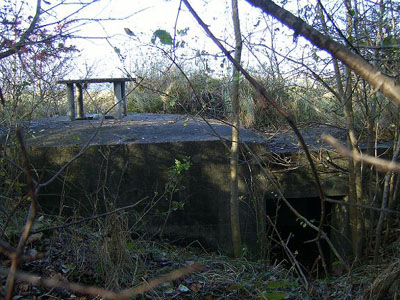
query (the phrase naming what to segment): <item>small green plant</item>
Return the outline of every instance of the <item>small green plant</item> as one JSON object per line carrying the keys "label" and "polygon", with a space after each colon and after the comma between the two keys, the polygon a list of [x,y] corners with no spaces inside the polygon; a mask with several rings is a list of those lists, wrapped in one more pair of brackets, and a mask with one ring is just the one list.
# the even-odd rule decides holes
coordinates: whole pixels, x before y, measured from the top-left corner
{"label": "small green plant", "polygon": [[173,211],[180,210],[184,210],[184,200],[173,200],[175,194],[181,191],[185,190],[187,182],[187,177],[186,173],[191,167],[190,157],[186,156],[181,160],[175,159],[174,165],[169,168],[168,173],[168,182],[166,185],[166,189],[168,193],[168,197],[171,203],[170,207]]}
{"label": "small green plant", "polygon": [[168,180],[165,186],[166,195],[166,199],[169,203],[168,208],[163,214],[165,215],[164,225],[161,231],[161,236],[171,213],[172,212],[184,209],[185,205],[185,195],[183,192],[186,188],[188,181],[187,170],[188,172],[191,166],[190,157],[186,156],[182,160],[176,159],[173,165],[169,168],[167,172]]}
{"label": "small green plant", "polygon": [[171,208],[173,211],[182,210],[184,209],[184,202],[182,201],[172,201],[172,205]]}
{"label": "small green plant", "polygon": [[170,169],[170,174],[180,175],[184,172],[182,171],[188,171],[191,165],[190,161],[190,157],[184,157],[183,161],[181,161],[177,159],[175,159],[175,163],[173,167],[171,168]]}

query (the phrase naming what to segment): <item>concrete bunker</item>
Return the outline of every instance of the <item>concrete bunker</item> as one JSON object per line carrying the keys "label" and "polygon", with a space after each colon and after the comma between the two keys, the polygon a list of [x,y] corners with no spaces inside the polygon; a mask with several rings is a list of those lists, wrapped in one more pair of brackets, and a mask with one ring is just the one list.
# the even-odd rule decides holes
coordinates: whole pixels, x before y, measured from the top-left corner
{"label": "concrete bunker", "polygon": [[[161,233],[165,236],[174,236],[188,240],[199,240],[206,246],[228,253],[232,251],[229,216],[229,153],[223,142],[229,139],[230,128],[213,120],[209,125],[198,119],[190,119],[184,116],[168,115],[135,114],[117,122],[113,120],[81,120],[72,122],[67,119],[46,120],[33,123],[27,132],[34,131],[37,135],[27,140],[33,166],[42,173],[43,181],[78,153],[89,137],[97,130],[87,150],[71,164],[57,182],[42,190],[39,200],[42,206],[55,212],[91,214],[134,203],[148,196],[139,209],[158,201],[151,212],[145,218],[141,228],[151,234]],[[303,154],[290,143],[284,141],[280,146],[281,151],[271,152],[270,146],[275,142],[242,129],[242,138],[273,172],[284,194],[307,218],[318,219],[318,202],[317,193]],[[264,206],[269,216],[269,211],[274,212],[275,191],[247,152],[243,151],[242,161],[240,166],[241,224],[244,246],[252,253],[259,253],[260,245],[259,241],[262,219],[258,214],[259,205]],[[326,196],[339,198],[347,195],[346,176],[337,171],[332,171],[324,160],[324,153],[313,148]],[[169,179],[169,172],[177,160],[183,162],[187,157],[190,161],[190,167],[187,171],[183,185],[172,197],[157,197],[164,194]],[[291,232],[299,237],[302,226],[282,204],[277,221],[284,238]],[[329,152],[330,159],[337,165],[343,165],[343,160]],[[178,206],[165,218],[166,209],[171,209],[171,201],[177,202]],[[137,221],[138,214],[132,213],[132,225]],[[311,253],[306,248],[298,254]]]}

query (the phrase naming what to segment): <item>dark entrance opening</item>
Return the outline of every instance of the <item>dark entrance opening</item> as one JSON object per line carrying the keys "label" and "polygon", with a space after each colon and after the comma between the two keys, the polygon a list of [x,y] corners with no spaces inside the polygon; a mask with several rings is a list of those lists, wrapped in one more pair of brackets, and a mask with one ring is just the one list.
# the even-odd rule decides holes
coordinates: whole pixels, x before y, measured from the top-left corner
{"label": "dark entrance opening", "polygon": [[[316,271],[318,267],[322,266],[319,258],[320,254],[316,242],[314,241],[317,235],[317,231],[311,228],[300,219],[295,216],[285,203],[276,199],[266,199],[266,207],[267,215],[272,219],[280,236],[285,242],[292,253],[295,254],[296,259],[303,267],[306,271]],[[308,198],[288,198],[289,203],[303,216],[316,226],[319,224],[321,209],[320,199],[315,197]],[[283,258],[287,258],[287,255],[280,245],[273,245],[271,258],[279,261]],[[326,212],[326,220],[323,229],[330,236],[330,226],[329,228],[331,209],[331,205],[327,202],[325,206]],[[327,264],[329,265],[330,259],[330,251],[326,242],[321,239],[321,247]],[[280,249],[275,252],[274,249]],[[274,238],[277,239],[276,233]],[[270,228],[271,234],[273,232]]]}

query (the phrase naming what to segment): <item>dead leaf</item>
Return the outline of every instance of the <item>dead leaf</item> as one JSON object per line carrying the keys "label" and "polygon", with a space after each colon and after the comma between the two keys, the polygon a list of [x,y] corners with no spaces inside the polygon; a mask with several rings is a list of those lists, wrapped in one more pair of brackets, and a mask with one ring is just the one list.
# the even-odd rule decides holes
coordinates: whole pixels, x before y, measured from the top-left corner
{"label": "dead leaf", "polygon": [[24,283],[19,285],[19,290],[22,292],[27,292],[29,290],[30,286],[30,284]]}
{"label": "dead leaf", "polygon": [[202,284],[200,283],[194,283],[190,285],[190,289],[195,293],[199,293],[197,292],[202,288]]}
{"label": "dead leaf", "polygon": [[43,236],[43,233],[38,233],[30,235],[26,242],[26,244],[31,244],[35,242],[40,240]]}

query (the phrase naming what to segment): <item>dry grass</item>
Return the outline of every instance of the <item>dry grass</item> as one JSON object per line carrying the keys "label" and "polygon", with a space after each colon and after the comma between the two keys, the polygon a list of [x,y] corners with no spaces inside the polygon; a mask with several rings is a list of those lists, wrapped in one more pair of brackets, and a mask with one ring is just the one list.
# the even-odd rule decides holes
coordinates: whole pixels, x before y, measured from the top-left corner
{"label": "dry grass", "polygon": [[[155,240],[146,240],[142,238],[132,239],[132,232],[129,232],[126,215],[112,215],[100,222],[93,222],[89,225],[76,228],[67,228],[62,231],[49,233],[29,245],[28,251],[35,251],[44,253],[44,258],[21,266],[23,270],[49,277],[104,287],[114,290],[119,290],[137,285],[179,268],[192,262],[207,266],[203,271],[175,281],[166,283],[147,294],[146,298],[173,299],[268,299],[267,295],[278,292],[292,298],[305,294],[291,273],[280,266],[265,266],[259,262],[251,262],[244,259],[238,260],[233,260],[221,255],[208,253],[197,247],[176,247],[164,242]],[[45,295],[60,299],[69,298],[68,292],[29,287],[21,283],[18,287],[18,295],[28,297],[37,296],[41,298]]]}
{"label": "dry grass", "polygon": [[[104,219],[93,221],[83,226],[66,228],[61,231],[49,232],[30,243],[26,249],[27,254],[43,253],[43,258],[21,265],[22,270],[48,277],[104,287],[113,290],[119,290],[143,283],[193,262],[206,266],[205,270],[171,282],[167,282],[142,298],[159,299],[368,299],[389,299],[399,293],[399,266],[398,243],[386,248],[386,252],[382,254],[388,261],[379,265],[362,264],[354,268],[349,274],[317,280],[309,278],[311,289],[305,291],[300,281],[291,270],[284,267],[282,262],[275,265],[268,265],[261,261],[236,260],[214,253],[209,253],[196,243],[187,247],[173,246],[166,241],[146,239],[137,232],[132,232],[129,226],[127,213],[111,215]],[[27,297],[62,299],[72,298],[68,292],[34,287],[26,284],[19,284],[16,295]],[[39,223],[47,226],[55,222],[59,223],[60,219],[45,215]],[[6,268],[9,262],[2,256],[1,262]]]}

